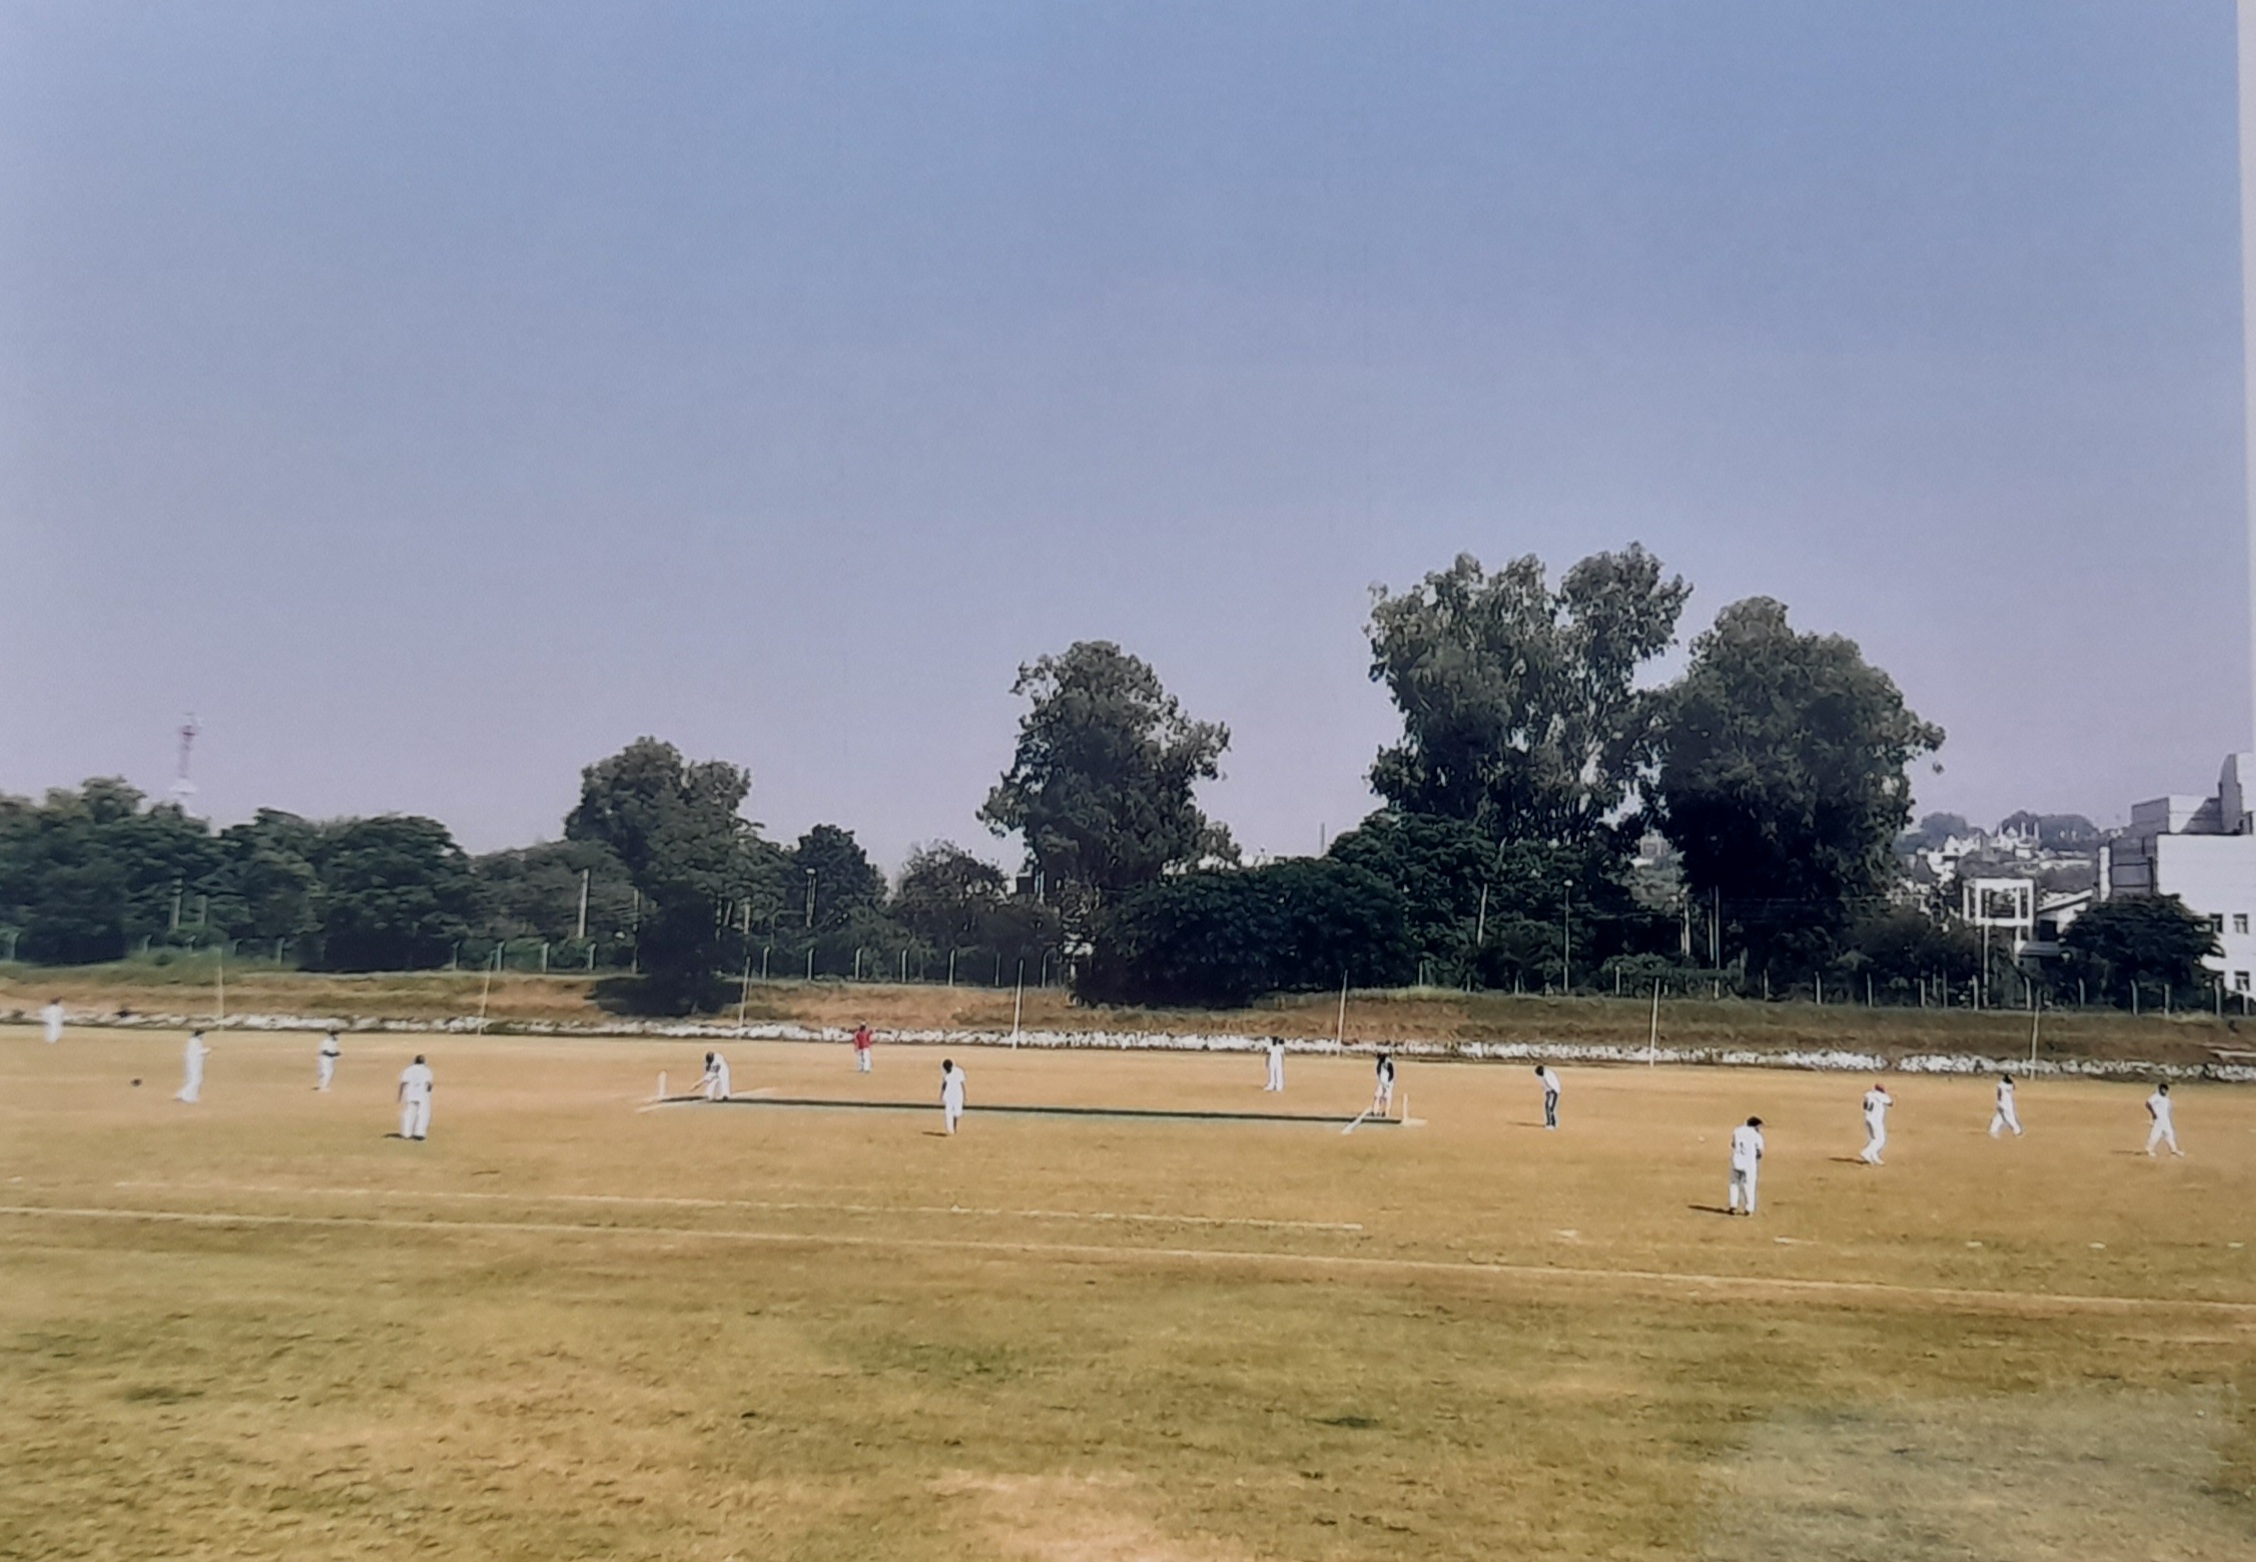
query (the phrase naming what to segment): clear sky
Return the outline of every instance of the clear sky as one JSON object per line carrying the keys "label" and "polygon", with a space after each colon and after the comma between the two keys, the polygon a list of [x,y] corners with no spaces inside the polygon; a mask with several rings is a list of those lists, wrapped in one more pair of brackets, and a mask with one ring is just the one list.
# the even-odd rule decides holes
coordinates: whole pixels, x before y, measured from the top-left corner
{"label": "clear sky", "polygon": [[2248,742],[2233,11],[2227,0],[1261,4],[126,4],[0,0],[0,789],[25,792],[110,772],[162,791],[183,711],[202,722],[195,775],[211,815],[421,811],[478,850],[557,834],[583,765],[648,732],[755,771],[752,813],[782,838],[831,819],[895,864],[910,842],[949,837],[1001,855],[972,817],[1013,742],[1015,665],[1078,638],[1118,639],[1235,741],[1206,803],[1253,849],[1308,852],[1373,805],[1362,776],[1394,724],[1361,636],[1372,582],[1404,587],[1461,551],[1552,562],[1640,539],[1695,585],[1687,633],[1745,594],[1783,598],[1801,626],[1851,635],[1951,737],[1919,800],[1989,821],[2018,806],[2121,819],[2133,798],[2210,787],[2223,752]]}

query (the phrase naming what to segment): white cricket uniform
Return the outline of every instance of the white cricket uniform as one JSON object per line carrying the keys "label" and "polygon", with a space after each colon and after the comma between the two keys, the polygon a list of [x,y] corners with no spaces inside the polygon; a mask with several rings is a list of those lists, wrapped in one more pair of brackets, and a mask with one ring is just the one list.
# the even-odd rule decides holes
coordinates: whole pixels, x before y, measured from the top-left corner
{"label": "white cricket uniform", "polygon": [[1994,1139],[2008,1128],[2017,1137],[2024,1132],[2017,1116],[2014,1085],[2010,1080],[2000,1079],[1996,1086],[1994,1113],[1988,1131]]}
{"label": "white cricket uniform", "polygon": [[1270,1092],[1282,1092],[1284,1088],[1284,1047],[1282,1041],[1273,1039],[1267,1044],[1267,1081],[1263,1089]]}
{"label": "white cricket uniform", "polygon": [[1884,1089],[1876,1085],[1863,1097],[1863,1110],[1867,1141],[1860,1158],[1869,1164],[1882,1165],[1882,1152],[1887,1141],[1887,1111],[1893,1104],[1893,1099]]}
{"label": "white cricket uniform", "polygon": [[1390,1109],[1395,1081],[1395,1066],[1391,1057],[1381,1057],[1377,1063],[1375,1092],[1372,1112],[1382,1114]]}
{"label": "white cricket uniform", "polygon": [[1759,1170],[1759,1164],[1764,1152],[1764,1139],[1760,1130],[1743,1124],[1734,1130],[1730,1143],[1730,1174],[1728,1205],[1731,1212],[1738,1213],[1743,1201],[1746,1214],[1752,1216],[1756,1211]]}
{"label": "white cricket uniform", "polygon": [[1562,1083],[1559,1075],[1546,1064],[1540,1070],[1539,1079],[1544,1095],[1545,1128],[1556,1129],[1558,1120],[1557,1115]]}
{"label": "white cricket uniform", "polygon": [[948,1134],[955,1134],[958,1121],[965,1111],[965,1075],[962,1069],[953,1069],[944,1076],[942,1094],[945,1129]]}
{"label": "white cricket uniform", "polygon": [[731,1094],[732,1088],[730,1066],[723,1055],[715,1053],[706,1071],[703,1082],[708,1100],[718,1101],[727,1099]]}
{"label": "white cricket uniform", "polygon": [[63,1006],[58,1002],[52,1002],[41,1010],[44,1027],[44,1039],[47,1044],[56,1044],[62,1039],[65,1019]]}
{"label": "white cricket uniform", "polygon": [[2166,1144],[2173,1155],[2183,1155],[2175,1135],[2172,1117],[2172,1100],[2167,1094],[2158,1090],[2147,1098],[2146,1103],[2152,1122],[2145,1152],[2152,1157],[2158,1144]]}
{"label": "white cricket uniform", "polygon": [[411,1063],[400,1076],[400,1138],[423,1141],[428,1135],[434,1080],[433,1072],[427,1064]]}
{"label": "white cricket uniform", "polygon": [[184,1082],[180,1091],[176,1093],[176,1100],[192,1104],[199,1101],[204,1072],[204,1059],[212,1049],[197,1036],[191,1036],[186,1045],[184,1057]]}
{"label": "white cricket uniform", "polygon": [[331,1087],[337,1062],[341,1054],[341,1049],[335,1036],[325,1036],[318,1051],[318,1075],[317,1090],[328,1091]]}

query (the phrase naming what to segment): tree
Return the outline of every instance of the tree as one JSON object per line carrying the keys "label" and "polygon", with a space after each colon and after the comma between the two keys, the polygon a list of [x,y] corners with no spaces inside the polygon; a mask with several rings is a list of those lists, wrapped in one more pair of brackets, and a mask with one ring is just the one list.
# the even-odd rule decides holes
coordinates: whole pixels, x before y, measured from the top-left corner
{"label": "tree", "polygon": [[719,977],[731,890],[746,889],[760,858],[747,847],[756,830],[737,813],[751,786],[748,771],[721,761],[687,763],[674,745],[646,736],[583,771],[581,800],[566,820],[567,839],[603,843],[621,860],[644,903],[635,941],[651,1006],[674,1013],[715,1006],[723,995]]}
{"label": "tree", "polygon": [[1414,963],[1404,930],[1402,898],[1396,889],[1366,869],[1330,859],[1293,858],[1252,869],[1209,870],[1168,877],[1130,892],[1108,911],[1076,991],[1095,1001],[1223,1007],[1238,1006],[1267,991],[1332,989],[1344,979],[1363,985],[1393,985],[1405,980]]}
{"label": "tree", "polygon": [[564,840],[493,852],[472,861],[480,885],[481,931],[497,939],[536,938],[559,944],[572,941],[579,932],[582,886],[587,889],[587,932],[590,943],[631,931],[633,920],[631,884],[624,866],[608,846],[597,840]]}
{"label": "tree", "polygon": [[219,842],[226,856],[214,910],[231,933],[261,940],[294,941],[317,933],[323,925],[325,893],[315,861],[322,855],[324,828],[284,810],[260,809],[251,822],[220,831]]}
{"label": "tree", "polygon": [[[802,836],[790,854],[785,909],[795,926],[826,932],[837,930],[883,905],[886,891],[884,876],[870,860],[852,832],[834,825],[818,824]],[[807,915],[809,889],[814,893],[814,915],[810,920]]]}
{"label": "tree", "polygon": [[[0,812],[0,920],[20,929],[19,955],[38,962],[81,963],[121,958],[139,939],[168,934],[176,894],[200,913],[223,858],[207,826],[168,803],[146,808],[144,795],[118,778],[93,778],[76,790],[52,789],[38,805],[11,798]],[[198,915],[198,935],[206,932],[205,919]]]}
{"label": "tree", "polygon": [[1662,703],[1654,791],[1661,827],[1682,853],[1686,877],[1698,897],[1717,893],[1756,966],[1801,972],[1828,960],[1853,917],[1882,900],[1893,876],[1891,845],[1910,817],[1909,763],[1942,743],[1945,733],[1907,708],[1895,684],[1844,637],[1794,633],[1782,603],[1755,597],[1732,605],[1693,644],[1690,666]]}
{"label": "tree", "polygon": [[1469,553],[1401,597],[1377,591],[1370,619],[1371,678],[1386,685],[1403,718],[1403,738],[1380,753],[1369,776],[1374,790],[1403,812],[1463,819],[1493,838],[1572,842],[1605,835],[1625,801],[1645,754],[1654,701],[1633,685],[1638,670],[1670,645],[1689,588],[1678,576],[1663,580],[1659,561],[1634,543],[1621,553],[1597,553],[1575,564],[1554,592],[1539,558],[1526,555],[1490,576]]}
{"label": "tree", "polygon": [[905,863],[893,904],[896,917],[929,948],[942,952],[979,945],[987,934],[992,917],[1008,898],[1004,873],[953,844],[945,841],[914,849]]}
{"label": "tree", "polygon": [[1029,863],[1073,920],[1085,926],[1097,901],[1207,860],[1235,860],[1226,831],[1203,815],[1192,796],[1197,782],[1216,778],[1230,735],[1222,724],[1189,720],[1148,665],[1109,642],[1082,642],[1020,668],[1012,693],[1028,698],[1012,763],[979,812],[995,834],[1020,833]]}
{"label": "tree", "polygon": [[2038,814],[2023,810],[2007,816],[1998,827],[2001,834],[2024,833],[2034,828],[2041,848],[2059,851],[2085,851],[2097,846],[2101,837],[2098,827],[2088,818],[2079,814]]}
{"label": "tree", "polygon": [[315,865],[321,879],[323,906],[321,964],[333,970],[399,970],[434,967],[446,961],[454,943],[468,932],[478,895],[468,860],[441,822],[418,816],[388,815],[348,821],[323,833]]}
{"label": "tree", "polygon": [[2079,975],[2109,996],[2122,1001],[2136,991],[2159,989],[2164,993],[2203,985],[2208,977],[2200,962],[2220,952],[2215,930],[2209,921],[2195,914],[2176,896],[2120,897],[2100,902],[2079,915],[2060,939],[2070,959],[2071,980]]}

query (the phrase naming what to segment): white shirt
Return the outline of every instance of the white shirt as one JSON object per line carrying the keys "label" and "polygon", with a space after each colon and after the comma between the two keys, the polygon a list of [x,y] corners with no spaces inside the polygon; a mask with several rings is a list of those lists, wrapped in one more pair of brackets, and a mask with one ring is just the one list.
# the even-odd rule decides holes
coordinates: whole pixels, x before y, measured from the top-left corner
{"label": "white shirt", "polygon": [[2166,1094],[2158,1090],[2148,1097],[2145,1104],[2155,1121],[2162,1124],[2169,1124],[2171,1115],[2171,1098]]}
{"label": "white shirt", "polygon": [[415,1063],[408,1066],[399,1077],[405,1100],[419,1100],[429,1098],[434,1084],[433,1072],[427,1064]]}
{"label": "white shirt", "polygon": [[1887,1109],[1893,1104],[1891,1096],[1882,1088],[1875,1086],[1864,1095],[1863,1102],[1863,1110],[1866,1118],[1875,1121],[1884,1119]]}
{"label": "white shirt", "polygon": [[964,1106],[965,1075],[963,1070],[957,1069],[949,1072],[943,1079],[943,1105],[960,1109]]}
{"label": "white shirt", "polygon": [[1382,1056],[1378,1061],[1376,1068],[1376,1076],[1382,1082],[1391,1082],[1395,1073],[1394,1061],[1389,1057]]}
{"label": "white shirt", "polygon": [[1761,1131],[1750,1126],[1743,1125],[1733,1131],[1731,1139],[1731,1168],[1736,1171],[1753,1171],[1764,1152],[1764,1140]]}
{"label": "white shirt", "polygon": [[1561,1093],[1561,1083],[1560,1076],[1547,1066],[1540,1070],[1539,1080],[1542,1087],[1547,1093],[1556,1094]]}
{"label": "white shirt", "polygon": [[187,1061],[192,1067],[212,1050],[199,1036],[191,1036],[186,1044],[185,1055]]}
{"label": "white shirt", "polygon": [[1268,1054],[1273,1058],[1281,1057],[1284,1051],[1284,1043],[1278,1039],[1273,1039],[1267,1043]]}
{"label": "white shirt", "polygon": [[721,1094],[725,1095],[731,1093],[731,1080],[730,1069],[725,1057],[716,1054],[707,1075],[716,1083]]}
{"label": "white shirt", "polygon": [[341,1056],[341,1049],[336,1037],[332,1035],[324,1037],[319,1049],[319,1056],[334,1058]]}
{"label": "white shirt", "polygon": [[42,1015],[47,1031],[51,1035],[59,1034],[63,1028],[65,1016],[63,1006],[58,1002],[53,1002],[43,1008]]}
{"label": "white shirt", "polygon": [[2000,1109],[2010,1107],[2013,1103],[2015,1086],[2011,1080],[2001,1079],[1996,1086],[1996,1102]]}

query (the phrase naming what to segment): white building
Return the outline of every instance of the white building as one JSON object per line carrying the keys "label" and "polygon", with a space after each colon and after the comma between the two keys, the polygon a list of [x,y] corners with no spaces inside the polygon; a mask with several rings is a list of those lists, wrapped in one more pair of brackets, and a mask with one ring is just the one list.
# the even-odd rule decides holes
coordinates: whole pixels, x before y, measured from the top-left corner
{"label": "white building", "polygon": [[2251,930],[2256,911],[2256,819],[2250,815],[2256,796],[2244,788],[2244,777],[2256,790],[2256,754],[2242,753],[2226,757],[2216,793],[2207,798],[2173,795],[2134,804],[2130,826],[2101,850],[2101,887],[2106,897],[2175,894],[2193,912],[2210,920],[2224,953],[2205,962],[2234,992],[2249,992],[2256,967],[2256,935]]}

